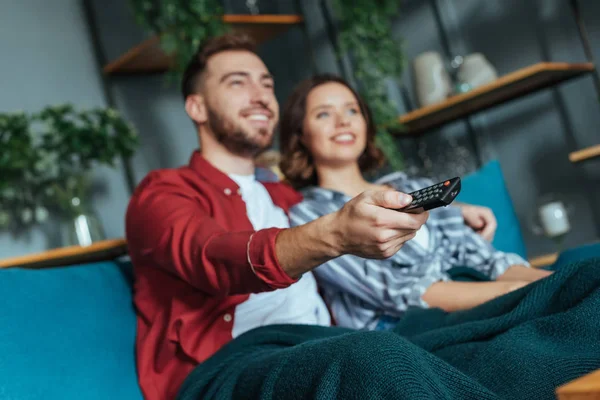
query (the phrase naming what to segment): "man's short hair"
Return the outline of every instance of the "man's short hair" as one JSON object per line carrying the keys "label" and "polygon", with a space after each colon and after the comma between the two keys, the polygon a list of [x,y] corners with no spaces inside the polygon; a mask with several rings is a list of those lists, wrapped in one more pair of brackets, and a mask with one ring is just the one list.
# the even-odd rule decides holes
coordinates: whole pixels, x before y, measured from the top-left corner
{"label": "man's short hair", "polygon": [[231,50],[242,50],[249,51],[256,54],[256,44],[254,40],[246,34],[240,33],[229,33],[223,35],[209,38],[201,44],[196,52],[187,65],[183,75],[181,88],[184,101],[190,94],[195,93],[198,87],[199,82],[202,75],[205,71],[207,62],[210,57],[221,52]]}

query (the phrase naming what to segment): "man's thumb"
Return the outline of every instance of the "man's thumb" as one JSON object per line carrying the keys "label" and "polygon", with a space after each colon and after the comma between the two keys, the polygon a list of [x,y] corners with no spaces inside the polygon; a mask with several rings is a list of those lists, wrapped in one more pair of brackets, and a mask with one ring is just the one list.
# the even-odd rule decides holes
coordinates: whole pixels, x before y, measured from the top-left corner
{"label": "man's thumb", "polygon": [[381,191],[373,192],[371,199],[371,203],[381,207],[395,209],[399,209],[404,207],[410,204],[412,200],[411,196],[398,191],[390,190]]}

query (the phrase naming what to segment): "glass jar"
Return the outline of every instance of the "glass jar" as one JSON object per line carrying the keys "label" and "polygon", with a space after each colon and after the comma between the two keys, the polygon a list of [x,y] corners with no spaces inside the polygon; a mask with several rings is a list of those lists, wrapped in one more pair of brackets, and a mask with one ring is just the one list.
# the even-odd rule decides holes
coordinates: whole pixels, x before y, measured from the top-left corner
{"label": "glass jar", "polygon": [[[64,246],[88,246],[97,241],[105,240],[106,236],[102,225],[99,219],[93,211],[81,211],[66,219],[63,225],[62,241]],[[80,200],[74,197],[73,202],[79,204]]]}

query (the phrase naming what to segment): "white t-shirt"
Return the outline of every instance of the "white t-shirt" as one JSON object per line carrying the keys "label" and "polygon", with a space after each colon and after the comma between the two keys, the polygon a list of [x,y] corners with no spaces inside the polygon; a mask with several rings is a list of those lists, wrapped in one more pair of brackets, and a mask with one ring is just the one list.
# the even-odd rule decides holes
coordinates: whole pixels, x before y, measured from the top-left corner
{"label": "white t-shirt", "polygon": [[430,234],[429,230],[425,224],[417,231],[417,232],[415,236],[412,240],[417,243],[426,250],[429,249],[430,235]]}
{"label": "white t-shirt", "polygon": [[[273,324],[297,324],[330,325],[331,321],[328,309],[317,290],[317,285],[312,273],[308,272],[304,274],[299,281],[284,289],[250,295],[249,299],[236,307],[232,332],[234,338],[251,329],[261,326]],[[283,210],[275,205],[265,187],[255,179],[255,175],[235,175],[231,174],[228,176],[238,184],[243,199],[246,204],[247,215],[255,230],[274,227],[283,228],[289,228],[289,219]]]}

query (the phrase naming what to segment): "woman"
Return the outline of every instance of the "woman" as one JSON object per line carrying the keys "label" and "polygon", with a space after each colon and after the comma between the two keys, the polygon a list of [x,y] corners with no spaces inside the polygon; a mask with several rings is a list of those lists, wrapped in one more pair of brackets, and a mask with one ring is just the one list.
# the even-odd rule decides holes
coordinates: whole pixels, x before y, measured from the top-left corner
{"label": "woman", "polygon": [[[438,307],[450,312],[473,307],[547,276],[550,272],[528,268],[527,262],[517,255],[497,251],[465,223],[461,208],[450,206],[431,210],[428,221],[415,237],[391,258],[384,260],[370,260],[348,255],[330,261],[315,270],[325,296],[339,325],[355,328],[384,329],[395,322],[408,307]],[[320,75],[306,80],[299,84],[285,105],[281,122],[281,143],[282,155],[281,170],[291,184],[303,193],[305,200],[291,210],[292,225],[299,225],[341,208],[345,202],[367,190],[388,190],[393,189],[407,193],[434,184],[430,179],[412,178],[401,172],[392,173],[372,183],[363,177],[366,172],[381,165],[384,157],[374,144],[375,128],[369,108],[359,96],[344,80],[332,75]],[[450,269],[457,266],[470,267],[485,278],[480,282],[460,282],[451,280]]]}

